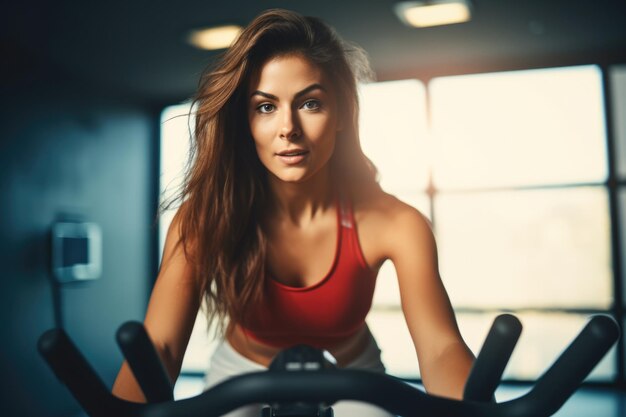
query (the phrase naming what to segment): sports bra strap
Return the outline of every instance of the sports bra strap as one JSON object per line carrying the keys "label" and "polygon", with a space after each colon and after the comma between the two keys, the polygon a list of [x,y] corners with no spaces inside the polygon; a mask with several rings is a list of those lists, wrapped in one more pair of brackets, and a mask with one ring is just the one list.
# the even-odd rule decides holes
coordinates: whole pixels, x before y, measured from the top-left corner
{"label": "sports bra strap", "polygon": [[349,199],[342,196],[339,201],[340,215],[341,226],[347,228],[354,228],[354,220],[351,203]]}

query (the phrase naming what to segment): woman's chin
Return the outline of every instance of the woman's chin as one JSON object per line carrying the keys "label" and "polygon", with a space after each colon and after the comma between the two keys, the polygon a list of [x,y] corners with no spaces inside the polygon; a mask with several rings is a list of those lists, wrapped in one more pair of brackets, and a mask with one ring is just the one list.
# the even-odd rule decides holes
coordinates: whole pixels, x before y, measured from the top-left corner
{"label": "woman's chin", "polygon": [[306,182],[309,177],[305,175],[278,175],[274,174],[274,176],[273,176],[278,183],[295,184],[300,184]]}
{"label": "woman's chin", "polygon": [[309,167],[299,167],[297,168],[293,167],[285,169],[275,169],[268,171],[272,174],[271,177],[276,181],[277,185],[281,183],[286,184],[305,184],[314,183],[317,181],[327,182],[328,178],[328,165],[321,168],[312,169],[309,165]]}

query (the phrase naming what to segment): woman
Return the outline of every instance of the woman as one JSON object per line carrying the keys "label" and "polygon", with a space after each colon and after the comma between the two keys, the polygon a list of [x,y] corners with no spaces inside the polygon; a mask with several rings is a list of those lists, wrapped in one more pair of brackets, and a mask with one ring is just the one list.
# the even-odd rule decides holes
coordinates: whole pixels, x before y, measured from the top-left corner
{"label": "woman", "polygon": [[[461,338],[448,297],[438,274],[436,247],[428,221],[418,211],[381,190],[375,179],[375,170],[359,146],[356,78],[362,70],[347,63],[364,62],[358,48],[348,46],[323,22],[283,10],[270,10],[254,19],[213,69],[203,76],[195,101],[196,119],[193,161],[179,198],[182,203],[168,233],[161,267],[149,304],[145,324],[173,381],[177,378],[197,311],[204,297],[210,319],[219,321],[224,339],[214,354],[208,374],[209,386],[236,374],[266,368],[279,350],[300,342],[327,349],[337,360],[339,366],[384,371],[379,351],[364,319],[371,305],[377,271],[386,259],[392,261],[397,271],[404,315],[414,343],[425,388],[430,393],[460,398],[474,357]],[[120,397],[140,401],[144,399],[127,366],[123,366],[112,390]],[[357,413],[374,416],[389,415],[378,408],[344,401],[334,407],[340,417]],[[235,415],[258,415],[258,408],[236,410]]]}

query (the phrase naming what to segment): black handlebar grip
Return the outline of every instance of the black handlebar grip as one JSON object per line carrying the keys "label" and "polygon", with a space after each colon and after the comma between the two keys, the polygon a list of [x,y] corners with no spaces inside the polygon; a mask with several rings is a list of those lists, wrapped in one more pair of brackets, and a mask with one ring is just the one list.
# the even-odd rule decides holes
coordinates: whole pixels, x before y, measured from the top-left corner
{"label": "black handlebar grip", "polygon": [[148,402],[161,402],[173,400],[173,390],[171,382],[154,346],[142,324],[135,321],[130,321],[123,324],[118,330],[116,336],[117,341],[130,367]]}
{"label": "black handlebar grip", "polygon": [[620,331],[618,325],[612,318],[604,315],[597,315],[592,318],[580,333],[555,362],[538,380],[529,394],[540,398],[551,414],[557,411],[561,404],[574,393],[578,387],[618,339]]}
{"label": "black handlebar grip", "polygon": [[486,339],[472,368],[464,389],[464,400],[477,401],[491,401],[498,386],[501,380],[502,375],[522,331],[522,326],[519,320],[515,316],[508,314],[502,314],[495,319]]}
{"label": "black handlebar grip", "polygon": [[64,331],[60,329],[47,330],[38,340],[38,350],[47,362],[59,380],[66,385],[76,399],[90,416],[95,417],[116,415],[117,405],[115,399],[77,348]]}

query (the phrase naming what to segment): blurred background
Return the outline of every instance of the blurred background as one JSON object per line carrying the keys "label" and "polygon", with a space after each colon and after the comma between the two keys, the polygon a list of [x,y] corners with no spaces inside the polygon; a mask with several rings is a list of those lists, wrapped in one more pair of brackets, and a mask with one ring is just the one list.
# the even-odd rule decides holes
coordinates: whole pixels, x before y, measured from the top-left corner
{"label": "blurred background", "polygon": [[[623,325],[626,289],[626,1],[466,0],[469,13],[460,23],[423,27],[408,26],[398,1],[178,1],[148,0],[95,2],[35,0],[3,5],[0,14],[0,191],[4,202],[0,207],[0,319],[0,370],[3,380],[0,402],[2,416],[81,416],[80,408],[35,351],[38,337],[50,327],[65,327],[106,384],[111,386],[123,359],[113,340],[117,327],[126,320],[142,320],[159,264],[163,234],[174,211],[157,218],[158,205],[175,190],[183,171],[189,139],[188,99],[196,88],[200,74],[224,49],[203,50],[192,43],[194,31],[226,25],[244,26],[263,9],[281,7],[320,17],[367,51],[378,80],[360,86],[362,145],[377,166],[384,189],[421,210],[432,222],[438,242],[442,277],[456,311],[462,334],[476,354],[495,316],[506,311],[519,316],[525,329],[505,374],[506,384],[523,389],[549,366],[593,314],[610,314]],[[393,266],[383,265],[368,323],[378,338],[389,373],[419,381],[418,365],[400,308]],[[620,416],[626,413],[626,351],[623,338],[589,378],[575,405],[558,415]],[[176,390],[179,398],[197,393],[214,344],[199,315]]]}

